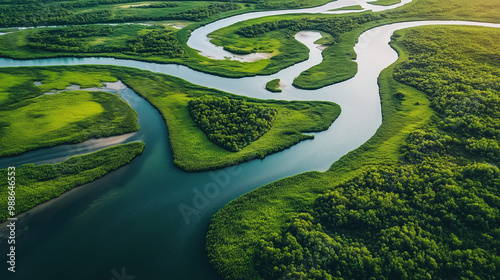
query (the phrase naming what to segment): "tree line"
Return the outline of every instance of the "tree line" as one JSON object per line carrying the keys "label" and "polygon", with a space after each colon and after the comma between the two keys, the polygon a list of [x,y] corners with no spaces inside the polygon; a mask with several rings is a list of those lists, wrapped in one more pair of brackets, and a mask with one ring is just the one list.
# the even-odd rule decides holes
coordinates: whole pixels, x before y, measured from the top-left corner
{"label": "tree line", "polygon": [[342,34],[355,28],[364,23],[376,20],[382,18],[382,15],[372,14],[362,14],[364,15],[359,15],[347,17],[334,17],[336,18],[329,17],[307,18],[280,20],[260,23],[242,27],[235,32],[238,34],[250,38],[260,36],[268,32],[276,30],[285,29],[291,37],[292,35],[301,30],[317,30],[326,32],[330,34],[335,38]]}
{"label": "tree line", "polygon": [[56,52],[85,53],[110,53],[117,52],[126,54],[143,56],[162,55],[172,58],[181,57],[186,57],[186,53],[179,43],[175,32],[163,29],[153,30],[141,35],[131,38],[125,43],[121,43],[107,42],[103,44],[93,45],[89,44],[89,40],[91,40],[95,37],[105,37],[119,31],[125,27],[121,26],[91,25],[89,26],[73,26],[69,27],[44,30],[31,34],[28,38],[29,42],[27,44],[30,48]]}
{"label": "tree line", "polygon": [[163,3],[159,3],[144,5],[140,5],[132,6],[129,8],[163,8],[178,7],[179,5],[178,3],[172,2],[165,2]]}
{"label": "tree line", "polygon": [[[214,15],[224,12],[239,9],[240,4],[230,2],[228,3],[213,3],[207,6],[194,8],[186,11],[174,13],[170,13],[160,16],[139,15],[125,16],[117,16],[110,10],[104,10],[84,12],[80,13],[73,10],[75,8],[87,7],[88,4],[80,4],[71,2],[69,3],[52,3],[48,4],[40,3],[34,3],[18,5],[8,5],[0,6],[0,27],[28,26],[56,25],[71,24],[110,23],[116,23],[142,21],[183,20],[200,21]],[[95,5],[101,5],[100,1]]]}

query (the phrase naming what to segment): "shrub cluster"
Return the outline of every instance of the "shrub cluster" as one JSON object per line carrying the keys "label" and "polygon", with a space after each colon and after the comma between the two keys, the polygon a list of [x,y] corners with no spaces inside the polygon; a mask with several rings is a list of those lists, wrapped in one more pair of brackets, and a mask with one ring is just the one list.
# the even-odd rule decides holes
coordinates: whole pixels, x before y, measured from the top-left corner
{"label": "shrub cluster", "polygon": [[194,99],[190,101],[188,106],[191,117],[205,133],[210,141],[227,150],[235,152],[239,151],[269,131],[277,115],[276,109],[261,108],[241,100],[230,99],[226,97],[222,98],[206,97],[198,99]]}

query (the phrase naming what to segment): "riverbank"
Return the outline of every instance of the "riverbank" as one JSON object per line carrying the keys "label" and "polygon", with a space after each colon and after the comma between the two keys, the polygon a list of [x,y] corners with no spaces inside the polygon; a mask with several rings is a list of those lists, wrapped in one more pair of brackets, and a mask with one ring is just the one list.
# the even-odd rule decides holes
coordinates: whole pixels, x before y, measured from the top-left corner
{"label": "riverbank", "polygon": [[[6,206],[0,210],[0,223],[5,222],[7,218],[21,213],[27,211],[35,206],[57,197],[71,189],[93,181],[129,163],[136,157],[142,153],[145,145],[141,142],[133,142],[128,144],[118,145],[85,155],[72,157],[61,163],[55,164],[44,164],[40,165],[26,164],[19,167],[15,167],[7,169],[1,169],[0,174],[5,178],[9,176],[15,178],[15,186],[11,191],[8,184],[2,185],[0,189],[0,203],[7,206],[7,202],[13,200],[8,197],[15,197],[15,205],[9,212]],[[14,173],[10,172],[14,169]]]}

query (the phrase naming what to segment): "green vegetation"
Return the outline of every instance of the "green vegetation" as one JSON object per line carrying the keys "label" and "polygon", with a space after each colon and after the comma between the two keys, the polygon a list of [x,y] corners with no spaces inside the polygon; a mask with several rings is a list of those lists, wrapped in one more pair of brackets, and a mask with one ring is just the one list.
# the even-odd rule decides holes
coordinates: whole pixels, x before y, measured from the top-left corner
{"label": "green vegetation", "polygon": [[363,10],[363,7],[359,5],[352,5],[354,6],[349,6],[336,9],[329,10],[331,11],[348,10]]}
{"label": "green vegetation", "polygon": [[[398,81],[416,88],[428,94],[432,101],[431,106],[437,113],[440,119],[437,131],[420,132],[412,136],[412,140],[404,155],[407,161],[420,160],[426,156],[432,155],[429,151],[450,153],[456,156],[460,156],[481,158],[497,166],[500,162],[500,148],[498,142],[500,138],[500,76],[499,72],[500,62],[500,56],[496,47],[500,39],[500,34],[499,30],[471,27],[449,27],[445,29],[433,27],[424,27],[419,29],[407,30],[396,33],[397,42],[411,55],[409,59],[398,66],[394,72],[394,78]],[[467,154],[461,156],[462,151]],[[445,44],[443,48],[440,43]]]}
{"label": "green vegetation", "polygon": [[[238,96],[216,90],[194,85],[183,80],[170,76],[132,69],[123,69],[113,68],[113,73],[136,92],[145,98],[159,110],[166,122],[175,164],[182,169],[189,171],[196,171],[214,169],[258,158],[262,158],[269,154],[285,149],[299,142],[314,137],[303,133],[321,131],[327,129],[340,114],[340,106],[329,102],[312,102],[260,100]],[[190,115],[188,107],[190,100],[202,98],[208,96],[220,98],[227,97],[233,102],[240,100],[248,107],[264,108],[269,111],[277,111],[276,117],[270,130],[252,143],[235,153],[226,150],[209,141],[206,134],[201,130]]]}
{"label": "green vegetation", "polygon": [[396,4],[401,3],[401,0],[376,0],[378,1],[367,2],[370,4],[377,5],[388,6]]}
{"label": "green vegetation", "polygon": [[182,20],[198,21],[211,20],[229,15],[260,10],[312,7],[328,3],[332,0],[240,0],[238,4],[228,0],[214,1],[148,1],[126,0],[96,0],[38,1],[31,1],[0,1],[0,27],[40,26],[68,24],[116,23],[143,21]]}
{"label": "green vegetation", "polygon": [[280,79],[275,79],[273,80],[272,80],[267,83],[266,84],[266,88],[268,91],[275,92],[282,92],[282,89],[280,87]]}
{"label": "green vegetation", "polygon": [[[137,117],[135,112],[129,105],[114,94],[103,92],[71,91],[55,94],[42,94],[54,89],[61,90],[68,86],[75,84],[85,87],[92,87],[99,86],[102,81],[117,81],[114,77],[98,72],[91,72],[81,73],[63,70],[57,72],[43,69],[23,68],[0,69],[0,78],[2,82],[0,89],[0,156],[14,155],[30,150],[66,143],[77,143],[90,138],[117,135],[138,130]],[[39,87],[34,84],[34,80],[42,83]]]}
{"label": "green vegetation", "polygon": [[179,58],[184,58],[188,56],[181,46],[174,31],[162,26],[126,25],[109,26],[103,25],[89,25],[87,26],[75,26],[59,28],[35,29],[29,29],[4,35],[6,40],[0,42],[0,50],[7,56],[15,58],[29,58],[63,56],[113,56],[127,58],[139,58],[160,57],[164,59]]}
{"label": "green vegetation", "polygon": [[500,171],[485,164],[472,164],[460,167],[442,162],[427,161],[416,166],[382,167],[366,171],[362,176],[337,186],[316,199],[311,213],[301,213],[291,219],[283,233],[272,235],[259,243],[256,252],[258,261],[257,265],[264,279],[375,279],[450,279],[487,279],[492,275],[498,275],[500,260],[498,249],[500,244],[498,231],[500,223],[498,203],[490,199],[498,199],[498,182]]}
{"label": "green vegetation", "polygon": [[[52,89],[63,89],[72,84],[78,84],[84,87],[100,86],[100,82],[121,80],[158,109],[166,121],[175,164],[184,170],[195,171],[214,169],[261,157],[285,149],[299,142],[314,137],[303,133],[326,130],[340,114],[340,106],[329,102],[292,102],[268,100],[264,101],[237,96],[216,90],[194,85],[178,78],[135,69],[98,66],[75,66],[73,67],[54,67],[1,69],[0,80],[5,81],[0,90],[1,118],[0,128],[2,152],[12,154],[31,149],[65,143],[79,142],[89,138],[120,134],[138,129],[135,112],[115,95],[107,93],[78,91],[49,95],[40,95]],[[238,115],[245,118],[245,122],[230,115],[225,121],[243,131],[246,126],[261,126],[262,117],[267,118],[270,112],[276,112],[269,131],[260,130],[257,136],[247,130],[243,135],[236,134],[235,142],[240,150],[236,153],[224,149],[209,141],[206,134],[201,130],[190,115],[189,101],[202,99],[207,96],[214,98],[229,98],[234,105],[245,107],[260,114],[255,122],[249,121],[253,116]],[[33,81],[41,81],[43,85],[35,86]],[[9,93],[22,91],[26,96]]]}
{"label": "green vegetation", "polygon": [[[330,41],[323,53],[324,60],[319,64],[305,71],[295,79],[293,85],[300,88],[309,89],[315,89],[352,78],[357,73],[357,64],[352,60],[356,58],[353,47],[360,34],[368,29],[388,23],[412,20],[431,19],[470,20],[481,21],[500,22],[500,15],[490,12],[500,10],[500,2],[493,0],[484,0],[472,2],[465,0],[451,0],[447,1],[431,0],[415,0],[410,3],[396,9],[380,13],[362,13],[363,17],[367,22],[359,21],[358,15],[292,15],[274,16],[246,21],[218,30],[210,35],[214,44],[231,47],[227,50],[237,49],[253,52],[268,52],[274,55],[284,53],[280,48],[294,44],[292,37],[298,31],[306,29],[316,29],[330,34],[335,39]],[[290,56],[280,60],[281,65],[287,65],[301,61],[305,59],[304,54]],[[314,22],[332,22],[328,24],[314,26]],[[335,22],[345,21],[339,28]],[[260,49],[262,45],[270,47],[264,49]],[[278,33],[289,35],[279,37]],[[271,69],[267,66],[264,70]]]}
{"label": "green vegetation", "polygon": [[500,218],[500,176],[497,142],[498,108],[500,91],[498,78],[500,30],[475,27],[421,27],[400,31],[392,38],[400,56],[397,63],[383,71],[379,79],[384,122],[374,137],[362,146],[339,160],[326,173],[310,172],[283,179],[253,191],[228,204],[213,217],[207,237],[207,251],[211,263],[225,279],[393,279],[436,278],[487,279],[500,273],[499,239]]}
{"label": "green vegetation", "polygon": [[[44,164],[35,166],[34,164],[26,164],[16,168],[15,173],[15,189],[9,189],[9,184],[4,184],[0,185],[0,204],[5,206],[0,211],[0,222],[4,222],[10,216],[7,206],[9,195],[15,193],[16,198],[14,214],[18,214],[24,212],[40,204],[58,196],[75,187],[80,186],[95,180],[116,169],[129,163],[143,151],[144,147],[144,143],[140,142],[133,142],[128,144],[120,145],[100,150],[96,152],[84,155],[71,157],[62,163],[54,164]],[[12,175],[7,176],[9,169],[0,169],[0,175],[6,178]]]}
{"label": "green vegetation", "polygon": [[208,1],[204,2],[196,1],[176,2],[178,7],[172,7],[171,4],[160,4],[167,7],[159,7],[158,5],[146,6],[141,9],[130,8],[133,4],[125,5],[116,5],[122,3],[129,3],[135,1],[68,1],[64,3],[53,2],[45,3],[39,2],[34,2],[21,4],[3,5],[0,6],[0,27],[38,26],[43,25],[79,24],[102,23],[117,23],[143,21],[180,20],[200,21],[221,13],[241,9],[241,4],[216,2],[212,3]]}
{"label": "green vegetation", "polygon": [[179,3],[173,2],[165,2],[163,3],[157,3],[141,5],[132,5],[128,8],[143,8],[147,9],[152,8],[166,8],[179,7],[180,5]]}
{"label": "green vegetation", "polygon": [[[265,1],[259,0],[248,0],[248,2],[253,2],[257,3],[256,6],[257,9],[269,9],[273,10],[278,9],[299,8],[303,8],[317,6],[325,4],[332,1],[330,0],[263,0]],[[241,1],[244,2],[246,1]]]}
{"label": "green vegetation", "polygon": [[465,0],[449,0],[445,1],[437,0],[416,0],[396,9],[387,11],[383,13],[389,18],[394,19],[419,20],[443,19],[454,20],[467,20],[485,22],[491,22],[500,23],[500,16],[497,12],[500,8],[500,2],[493,0],[480,0],[472,2]]}
{"label": "green vegetation", "polygon": [[[74,13],[113,13],[112,19],[117,22],[144,20],[155,20],[154,24],[159,26],[114,27],[113,33],[105,36],[94,36],[78,38],[60,38],[66,43],[75,44],[77,46],[52,44],[49,46],[40,41],[30,43],[29,37],[37,38],[38,29],[25,30],[5,35],[0,37],[0,55],[9,57],[25,59],[30,58],[64,56],[108,56],[158,62],[179,63],[201,71],[218,75],[234,77],[250,76],[260,74],[271,74],[293,64],[307,59],[307,51],[305,47],[293,39],[293,35],[304,28],[315,28],[314,21],[319,22],[324,19],[332,24],[325,26],[319,25],[319,30],[324,30],[323,35],[333,31],[323,53],[323,62],[303,72],[294,82],[295,87],[314,89],[351,78],[356,72],[355,54],[352,47],[360,34],[367,29],[392,22],[423,19],[449,19],[500,22],[500,17],[492,11],[500,10],[500,2],[493,0],[480,0],[473,2],[465,0],[416,0],[399,8],[380,13],[364,12],[365,24],[359,21],[359,14],[351,21],[349,15],[289,15],[268,17],[242,22],[215,32],[210,35],[215,44],[223,46],[226,50],[239,54],[246,54],[256,52],[266,52],[272,55],[271,59],[264,59],[249,63],[227,60],[212,60],[204,57],[188,47],[186,43],[191,31],[200,26],[219,18],[255,10],[258,4],[274,5],[274,1],[260,1],[256,5],[253,0],[247,1],[237,9],[214,15],[194,23],[190,22],[183,30],[175,30],[164,22],[158,21],[171,12],[180,13],[209,6],[209,1],[145,2],[136,2],[121,0],[97,1],[70,1],[58,4],[76,5]],[[281,21],[290,23],[287,27],[266,32],[255,37],[247,38],[237,33],[241,28],[252,29],[252,25],[262,26],[271,25]],[[34,1],[23,1],[15,5],[7,0],[2,8],[15,9],[20,18],[34,19],[22,15],[24,10],[23,5],[40,5]],[[132,6],[156,3],[179,3],[180,7],[156,8],[129,8]],[[26,8],[27,12],[41,11],[45,14],[57,13],[50,8],[57,3],[49,3],[42,9]],[[291,7],[302,1],[278,1]],[[325,4],[328,0],[309,1],[310,5]],[[338,20],[344,23],[339,27],[334,23]],[[304,22],[313,23],[303,27]],[[59,28],[61,34],[68,33]],[[158,38],[161,42],[156,44]]]}
{"label": "green vegetation", "polygon": [[190,100],[188,104],[189,113],[201,130],[205,132],[209,140],[221,147],[229,151],[237,152],[242,150],[242,149],[258,139],[270,130],[272,125],[276,118],[277,110],[265,108],[249,104],[243,100],[228,99],[227,97],[222,98],[204,97],[202,98]]}
{"label": "green vegetation", "polygon": [[335,38],[342,34],[355,28],[363,23],[375,20],[381,18],[378,16],[373,14],[365,13],[365,14],[345,16],[339,16],[334,18],[330,17],[313,17],[297,19],[282,19],[277,21],[258,23],[239,28],[236,33],[245,37],[250,38],[259,36],[271,31],[282,29],[286,29],[291,34],[304,29],[315,30],[320,30],[328,33]]}
{"label": "green vegetation", "polygon": [[[28,42],[26,46],[32,49],[38,49],[51,52],[82,53],[111,53],[115,52],[130,55],[146,56],[157,55],[167,56],[172,58],[179,57],[185,57],[186,53],[180,46],[174,32],[158,26],[148,27],[133,25],[112,26],[94,25],[87,26],[77,26],[44,30],[31,34],[28,38]],[[132,38],[124,39],[131,33],[134,35]]]}

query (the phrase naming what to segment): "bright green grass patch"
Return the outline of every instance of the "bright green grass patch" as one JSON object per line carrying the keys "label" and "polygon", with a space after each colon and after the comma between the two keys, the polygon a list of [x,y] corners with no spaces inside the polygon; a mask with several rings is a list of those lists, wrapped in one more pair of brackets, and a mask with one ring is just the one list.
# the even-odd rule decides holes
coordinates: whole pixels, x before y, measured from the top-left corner
{"label": "bright green grass patch", "polygon": [[437,0],[416,0],[396,9],[384,12],[389,18],[400,19],[432,19],[465,20],[487,22],[500,22],[500,2],[495,0],[480,0],[476,1],[460,0],[449,0],[445,1]]}
{"label": "bright green grass patch", "polygon": [[98,103],[92,101],[92,94],[89,92],[77,92],[79,91],[53,95],[47,95],[36,98],[36,101],[16,109],[0,112],[0,117],[4,122],[8,122],[10,125],[2,130],[2,144],[8,145],[1,150],[6,151],[10,145],[15,143],[18,146],[30,146],[38,142],[40,138],[44,138],[71,123],[95,116],[104,111],[103,107]]}
{"label": "bright green grass patch", "polygon": [[267,83],[266,84],[266,89],[271,92],[282,92],[282,89],[280,87],[280,79],[276,79],[272,80]]}
{"label": "bright green grass patch", "polygon": [[354,6],[349,6],[335,9],[329,10],[331,11],[348,10],[363,10],[363,7],[359,5],[352,5]]}
{"label": "bright green grass patch", "polygon": [[352,60],[356,58],[356,55],[353,49],[353,43],[352,38],[358,35],[356,32],[350,32],[340,36],[339,42],[332,46],[328,47],[322,51],[323,61],[319,64],[312,67],[302,72],[299,76],[294,79],[293,84],[295,87],[305,89],[317,89],[329,85],[347,80],[353,77],[357,72],[357,63]]}
{"label": "bright green grass patch", "polygon": [[376,0],[378,1],[367,2],[370,4],[377,5],[388,6],[396,4],[401,3],[401,0]]}
{"label": "bright green grass patch", "polygon": [[[80,142],[93,137],[101,137],[121,134],[138,130],[137,117],[135,112],[129,105],[114,94],[103,92],[69,91],[56,94],[44,95],[43,93],[53,89],[63,89],[72,84],[78,84],[84,87],[91,87],[100,86],[101,81],[116,81],[116,78],[110,77],[108,73],[90,71],[87,73],[63,70],[59,72],[45,69],[22,68],[10,69],[0,69],[0,77],[3,83],[0,87],[0,156],[15,155],[26,151],[59,144]],[[43,84],[39,86],[34,85],[34,81],[38,81]]]}
{"label": "bright green grass patch", "polygon": [[[133,142],[128,144],[114,146],[109,148],[103,149],[96,152],[84,155],[72,157],[61,163],[55,164],[44,164],[35,166],[34,164],[26,164],[16,168],[13,174],[11,169],[1,169],[0,173],[2,177],[7,178],[7,174],[16,178],[15,191],[16,201],[14,213],[17,214],[24,212],[42,203],[58,196],[75,187],[80,186],[95,180],[103,176],[109,172],[129,163],[143,151],[144,147],[144,143],[140,142]],[[7,183],[0,185],[0,204],[5,206],[0,211],[0,222],[3,222],[12,215],[7,210],[8,195],[12,191]]]}
{"label": "bright green grass patch", "polygon": [[[261,64],[262,68],[257,74],[270,74],[278,71],[283,68],[307,59],[308,55],[308,48],[294,39],[291,33],[279,31],[269,32],[262,36],[251,38],[247,38],[234,32],[246,24],[237,24],[221,29],[209,34],[212,43],[216,45],[224,46],[225,50],[238,54],[253,53],[269,53],[273,56],[269,59],[261,60],[251,63],[257,65]],[[257,18],[254,22],[258,22]]]}
{"label": "bright green grass patch", "polygon": [[173,2],[179,4],[177,7],[153,8],[134,8],[130,6],[136,5],[155,4],[160,4],[164,2],[152,1],[144,1],[142,2],[135,2],[133,3],[119,4],[101,5],[95,8],[87,9],[82,8],[75,10],[79,13],[91,11],[104,11],[108,10],[112,12],[116,18],[139,17],[161,17],[173,13],[185,12],[197,8],[210,6],[211,2],[209,1],[185,1]]}

